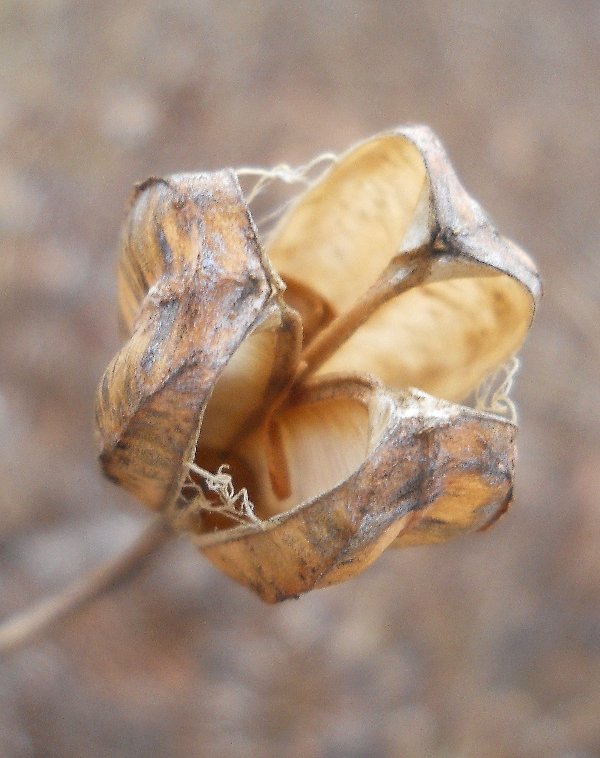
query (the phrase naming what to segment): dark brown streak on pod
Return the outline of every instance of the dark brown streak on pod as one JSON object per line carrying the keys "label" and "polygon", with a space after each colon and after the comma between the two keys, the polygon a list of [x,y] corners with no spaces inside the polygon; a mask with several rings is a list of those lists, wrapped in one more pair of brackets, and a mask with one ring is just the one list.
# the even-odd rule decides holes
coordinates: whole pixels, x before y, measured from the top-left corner
{"label": "dark brown streak on pod", "polygon": [[156,324],[153,338],[141,358],[140,363],[142,370],[148,373],[151,369],[165,342],[172,334],[173,326],[179,311],[180,304],[176,299],[172,299],[160,304],[156,319]]}
{"label": "dark brown streak on pod", "polygon": [[171,248],[165,235],[164,229],[159,225],[157,223],[157,234],[161,251],[162,251],[164,263],[167,271],[169,271],[173,263],[174,256]]}

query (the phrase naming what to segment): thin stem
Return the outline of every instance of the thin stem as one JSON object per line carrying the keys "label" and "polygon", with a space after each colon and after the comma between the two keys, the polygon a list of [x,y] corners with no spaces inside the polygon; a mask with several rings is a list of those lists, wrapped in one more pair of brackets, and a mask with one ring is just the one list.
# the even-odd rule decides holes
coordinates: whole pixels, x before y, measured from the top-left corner
{"label": "thin stem", "polygon": [[119,586],[135,575],[158,550],[173,534],[166,521],[160,516],[152,523],[130,547],[120,554],[112,558],[89,574],[54,595],[44,599],[29,609],[16,614],[0,625],[0,655],[7,654],[28,643],[55,624],[64,619],[105,593]]}
{"label": "thin stem", "polygon": [[350,309],[333,320],[309,345],[301,355],[300,366],[293,383],[296,387],[303,382],[330,358],[333,353],[352,336],[355,331],[380,307],[389,300],[419,284],[425,279],[431,262],[430,245],[425,245],[409,253],[401,254],[391,261],[376,282],[354,303]]}

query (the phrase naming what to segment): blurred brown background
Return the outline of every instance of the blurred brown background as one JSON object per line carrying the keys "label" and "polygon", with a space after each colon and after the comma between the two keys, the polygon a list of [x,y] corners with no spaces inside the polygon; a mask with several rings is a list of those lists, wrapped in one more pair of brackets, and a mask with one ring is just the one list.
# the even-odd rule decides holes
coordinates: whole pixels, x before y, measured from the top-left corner
{"label": "blurred brown background", "polygon": [[0,663],[0,756],[290,756],[337,758],[394,756],[591,758],[600,755],[600,338],[598,233],[600,4],[595,0],[416,2],[276,1],[5,0],[0,7],[0,450],[0,607],[4,616],[77,576],[128,544],[147,520],[143,510],[99,476],[92,430],[94,385],[118,345],[115,310],[116,239],[131,183],[150,174],[247,164],[302,163],[325,148],[338,150],[380,129],[405,122],[428,122],[439,133],[468,189],[489,209],[501,230],[533,253],[544,276],[545,298],[528,342],[516,393],[522,421],[516,504],[494,531],[444,546],[389,553],[357,581],[269,608],[220,575],[183,541],[169,545],[140,579],[88,609],[44,640]]}

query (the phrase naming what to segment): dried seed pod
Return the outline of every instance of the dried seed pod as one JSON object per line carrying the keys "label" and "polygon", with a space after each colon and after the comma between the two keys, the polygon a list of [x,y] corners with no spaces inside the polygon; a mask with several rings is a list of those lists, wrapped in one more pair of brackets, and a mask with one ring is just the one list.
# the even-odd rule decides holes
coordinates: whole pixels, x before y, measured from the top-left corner
{"label": "dried seed pod", "polygon": [[344,155],[294,203],[278,224],[263,253],[233,171],[149,180],[137,188],[124,230],[120,272],[120,316],[129,340],[109,365],[98,390],[97,413],[104,471],[152,508],[165,512],[176,528],[188,532],[209,560],[271,602],[352,577],[373,561],[387,546],[432,543],[489,526],[510,504],[516,425],[491,413],[458,405],[493,371],[517,351],[530,324],[540,280],[526,255],[498,234],[458,182],[438,141],[426,127],[410,127],[372,138]]}

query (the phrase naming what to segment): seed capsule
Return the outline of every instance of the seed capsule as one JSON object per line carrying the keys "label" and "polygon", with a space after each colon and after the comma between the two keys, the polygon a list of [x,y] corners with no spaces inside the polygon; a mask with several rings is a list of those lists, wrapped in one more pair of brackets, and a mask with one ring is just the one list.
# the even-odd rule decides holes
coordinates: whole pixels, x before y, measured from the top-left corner
{"label": "seed capsule", "polygon": [[233,170],[149,180],[136,188],[123,233],[119,275],[119,317],[128,341],[106,369],[98,391],[97,416],[103,471],[149,507],[164,512],[177,529],[187,532],[209,560],[270,603],[350,578],[370,564],[386,547],[433,543],[489,526],[511,502],[516,427],[512,420],[464,404],[484,380],[517,352],[531,323],[541,284],[530,258],[495,231],[478,205],[463,191],[436,137],[426,127],[410,127],[373,137],[342,155],[284,214],[263,249]]}

